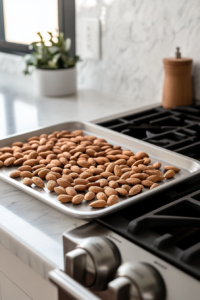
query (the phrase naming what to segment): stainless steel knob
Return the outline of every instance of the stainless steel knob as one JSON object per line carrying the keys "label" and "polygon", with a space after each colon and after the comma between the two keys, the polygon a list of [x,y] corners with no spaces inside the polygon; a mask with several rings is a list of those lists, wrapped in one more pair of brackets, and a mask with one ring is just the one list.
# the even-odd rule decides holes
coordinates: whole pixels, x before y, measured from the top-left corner
{"label": "stainless steel knob", "polygon": [[80,244],[76,248],[76,249],[66,254],[65,261],[65,270],[68,275],[73,278],[80,283],[89,288],[97,290],[101,290],[105,289],[109,281],[111,281],[114,277],[117,269],[121,263],[121,259],[119,251],[115,244],[110,240],[106,238],[102,237],[92,237],[86,239]]}
{"label": "stainless steel knob", "polygon": [[108,299],[118,300],[122,299],[131,300],[164,300],[166,297],[165,285],[163,279],[155,268],[147,264],[143,263],[133,263],[125,263],[119,267],[118,271],[117,269],[116,279],[109,283],[108,287],[109,295]]}

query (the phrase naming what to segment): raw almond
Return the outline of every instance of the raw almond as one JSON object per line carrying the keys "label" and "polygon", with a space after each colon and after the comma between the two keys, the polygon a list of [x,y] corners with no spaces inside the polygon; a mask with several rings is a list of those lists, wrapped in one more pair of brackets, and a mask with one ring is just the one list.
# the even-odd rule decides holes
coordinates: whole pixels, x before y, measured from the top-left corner
{"label": "raw almond", "polygon": [[129,196],[132,196],[137,194],[141,192],[142,189],[140,185],[136,185],[132,187],[129,191]]}
{"label": "raw almond", "polygon": [[72,200],[72,202],[74,205],[78,205],[79,204],[83,201],[84,197],[85,196],[81,194],[77,194],[79,195],[74,196]]}
{"label": "raw almond", "polygon": [[79,191],[83,191],[87,190],[87,189],[86,185],[76,185],[74,186],[75,190]]}
{"label": "raw almond", "polygon": [[148,176],[148,174],[144,173],[137,173],[132,175],[131,174],[131,178],[137,178],[143,180],[147,178]]}
{"label": "raw almond", "polygon": [[90,167],[90,163],[86,162],[88,161],[83,160],[79,160],[78,159],[77,164],[81,166],[81,167],[88,168]]}
{"label": "raw almond", "polygon": [[64,188],[60,186],[56,186],[54,189],[54,190],[57,194],[61,195],[64,194],[62,195],[66,194],[66,192],[65,188]]}
{"label": "raw almond", "polygon": [[63,194],[65,195],[59,195],[57,198],[60,202],[65,203],[71,202],[72,200],[72,196],[67,195]]}
{"label": "raw almond", "polygon": [[118,181],[120,178],[117,176],[110,176],[106,179],[109,181]]}
{"label": "raw almond", "polygon": [[116,165],[122,165],[126,164],[126,160],[124,159],[120,159],[116,161],[113,163]]}
{"label": "raw almond", "polygon": [[95,195],[95,193],[91,192],[89,192],[85,194],[84,198],[86,201],[90,201],[90,200],[94,199]]}
{"label": "raw almond", "polygon": [[159,186],[157,183],[154,183],[150,188],[150,190],[155,188]]}
{"label": "raw almond", "polygon": [[73,197],[77,195],[77,193],[74,187],[67,187],[66,190],[67,194]]}
{"label": "raw almond", "polygon": [[113,195],[109,196],[109,197],[107,201],[107,205],[110,206],[114,205],[118,203],[119,197],[116,195]]}
{"label": "raw almond", "polygon": [[137,166],[144,163],[143,159],[139,160],[137,160],[133,165],[133,166]]}
{"label": "raw almond", "polygon": [[48,169],[43,169],[38,172],[38,176],[42,179],[46,178],[44,177],[51,171]]}
{"label": "raw almond", "polygon": [[37,177],[32,177],[32,180],[34,184],[38,187],[43,188],[45,187],[44,183],[42,179]]}
{"label": "raw almond", "polygon": [[120,179],[116,181],[119,185],[127,184],[127,181],[123,179]]}
{"label": "raw almond", "polygon": [[140,179],[136,178],[129,178],[125,180],[127,181],[127,183],[131,185],[135,185],[140,183],[142,181]]}
{"label": "raw almond", "polygon": [[98,182],[91,182],[87,184],[86,185],[87,189],[88,188],[92,186],[100,186],[100,183]]}
{"label": "raw almond", "polygon": [[168,170],[164,175],[165,178],[169,179],[174,177],[175,175],[175,171],[173,170]]}
{"label": "raw almond", "polygon": [[97,186],[92,186],[90,187],[89,188],[89,192],[92,192],[96,194],[104,191],[103,190],[101,187]]}
{"label": "raw almond", "polygon": [[113,176],[113,173],[109,172],[105,171],[107,172],[102,172],[101,175],[102,176],[105,178],[108,178],[109,176]]}
{"label": "raw almond", "polygon": [[94,208],[102,208],[106,206],[107,204],[108,203],[104,200],[98,200],[96,201],[95,201],[89,204],[89,206],[93,207]]}
{"label": "raw almond", "polygon": [[24,164],[22,163],[26,161],[26,158],[20,158],[15,161],[14,162],[14,166],[18,166]]}
{"label": "raw almond", "polygon": [[144,180],[140,183],[143,183],[141,184],[147,187],[150,187],[155,183],[149,180]]}
{"label": "raw almond", "polygon": [[151,175],[158,175],[162,176],[162,172],[159,170],[145,170],[144,172],[150,176]]}
{"label": "raw almond", "polygon": [[58,185],[63,187],[64,188],[70,187],[71,185],[71,183],[68,179],[64,178],[61,178],[57,179],[57,181]]}
{"label": "raw almond", "polygon": [[102,176],[100,175],[95,175],[97,176],[92,176],[87,178],[88,181],[90,182],[94,182],[102,178]]}
{"label": "raw almond", "polygon": [[31,178],[24,178],[23,180],[23,184],[29,186],[33,183]]}
{"label": "raw almond", "polygon": [[4,161],[9,158],[13,157],[13,154],[9,153],[4,153],[4,154],[0,156],[0,160],[3,161]]}
{"label": "raw almond", "polygon": [[131,176],[130,170],[129,172],[125,172],[121,177],[120,179],[124,179],[125,180]]}
{"label": "raw almond", "polygon": [[39,154],[35,151],[31,151],[33,152],[30,152],[27,159],[29,160],[32,159],[36,159],[38,155]]}
{"label": "raw almond", "polygon": [[143,152],[137,152],[135,155],[138,160],[142,159],[146,157],[150,157],[149,156],[147,153]]}
{"label": "raw almond", "polygon": [[120,187],[119,186],[117,182],[115,181],[110,181],[109,184],[110,187],[115,189],[116,188]]}
{"label": "raw almond", "polygon": [[100,179],[99,181],[100,187],[103,187],[108,185],[108,181],[105,179]]}
{"label": "raw almond", "polygon": [[50,173],[48,173],[45,178],[48,182],[49,181],[51,180],[56,181],[57,179],[58,178],[54,175]]}
{"label": "raw almond", "polygon": [[172,166],[165,166],[164,168],[166,171],[171,170],[173,170],[175,172],[180,172],[180,169],[176,167]]}
{"label": "raw almond", "polygon": [[27,171],[22,171],[20,174],[21,177],[23,178],[27,177],[28,178],[32,178],[33,176],[33,174],[31,172]]}
{"label": "raw almond", "polygon": [[86,171],[82,173],[81,173],[79,177],[83,179],[87,179],[88,177],[92,177],[93,175],[93,173],[89,170],[87,171]]}
{"label": "raw almond", "polygon": [[32,171],[32,170],[31,166],[22,166],[17,169],[20,171]]}
{"label": "raw almond", "polygon": [[55,167],[55,166],[51,168],[52,173],[53,172],[62,173],[63,169],[59,167]]}
{"label": "raw almond", "polygon": [[108,187],[106,187],[104,191],[105,193],[108,197],[112,195],[117,195],[117,191],[115,189]]}
{"label": "raw almond", "polygon": [[98,200],[103,200],[107,201],[107,197],[105,193],[101,192],[99,192],[96,196]]}
{"label": "raw almond", "polygon": [[79,178],[78,178],[74,180],[75,185],[85,185],[89,183],[89,181],[85,179]]}
{"label": "raw almond", "polygon": [[129,185],[125,184],[121,186],[121,188],[126,190],[128,192],[131,188]]}
{"label": "raw almond", "polygon": [[111,163],[107,166],[106,171],[107,172],[112,173],[114,171],[115,165],[114,163]]}
{"label": "raw almond", "polygon": [[57,185],[56,181],[51,180],[49,181],[48,181],[47,185],[47,189],[51,191],[52,192],[53,192],[55,187],[57,187]]}
{"label": "raw almond", "polygon": [[14,157],[9,157],[11,158],[7,158],[4,162],[4,166],[8,167],[12,165],[16,160],[16,158]]}
{"label": "raw almond", "polygon": [[150,164],[151,162],[150,158],[145,157],[144,159],[143,157],[143,163],[146,165]]}
{"label": "raw almond", "polygon": [[161,168],[161,163],[159,162],[157,162],[153,164],[154,168],[159,169]]}
{"label": "raw almond", "polygon": [[132,151],[128,150],[125,150],[121,153],[128,156],[134,156],[134,153]]}
{"label": "raw almond", "polygon": [[36,159],[31,159],[26,161],[22,164],[25,165],[34,166],[38,164],[40,162]]}
{"label": "raw almond", "polygon": [[117,191],[119,195],[124,196],[126,196],[128,193],[129,192],[125,189],[121,187],[122,188],[116,188],[116,192]]}
{"label": "raw almond", "polygon": [[163,181],[165,178],[164,176],[156,175],[152,175],[148,177],[147,180],[149,180],[153,182]]}
{"label": "raw almond", "polygon": [[123,172],[120,167],[119,165],[115,165],[114,172],[115,176],[121,177],[123,173]]}
{"label": "raw almond", "polygon": [[15,178],[20,177],[21,172],[18,170],[14,171],[10,174],[10,176],[11,178]]}

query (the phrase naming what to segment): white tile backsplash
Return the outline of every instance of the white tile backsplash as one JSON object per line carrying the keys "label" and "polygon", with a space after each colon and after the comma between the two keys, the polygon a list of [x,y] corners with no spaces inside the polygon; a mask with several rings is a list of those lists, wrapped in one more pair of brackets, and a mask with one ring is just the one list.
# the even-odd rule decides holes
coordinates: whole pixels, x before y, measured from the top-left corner
{"label": "white tile backsplash", "polygon": [[[124,97],[132,97],[133,100],[154,102],[162,100],[162,91],[164,74],[162,60],[165,57],[174,56],[175,48],[179,46],[184,57],[190,57],[194,59],[193,76],[194,94],[194,98],[200,99],[200,20],[199,16],[200,6],[199,0],[162,0],[76,0],[77,30],[77,53],[81,55],[82,44],[83,40],[81,23],[83,18],[99,18],[101,21],[101,59],[97,61],[86,59],[79,63],[78,68],[78,86],[81,88],[88,88],[98,90],[112,94],[120,95]],[[0,53],[0,70],[22,77],[23,61],[21,57]]]}

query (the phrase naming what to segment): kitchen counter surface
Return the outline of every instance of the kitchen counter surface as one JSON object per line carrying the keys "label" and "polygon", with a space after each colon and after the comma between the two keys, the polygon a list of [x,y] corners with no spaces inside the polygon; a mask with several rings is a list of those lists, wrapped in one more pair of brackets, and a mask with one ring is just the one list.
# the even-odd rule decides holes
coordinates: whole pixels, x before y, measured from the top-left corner
{"label": "kitchen counter surface", "polygon": [[[106,95],[99,92],[88,90],[79,90],[76,95],[62,98],[46,98],[37,96],[34,89],[33,81],[28,78],[17,78],[0,72],[0,138],[17,133],[31,130],[40,127],[73,120],[84,121],[88,121],[139,108],[154,103],[140,102],[135,99],[127,99],[120,97],[110,95]],[[62,243],[62,233],[86,222],[69,217],[2,181],[0,181],[0,243],[43,277],[47,278],[49,270],[58,267],[63,268]]]}

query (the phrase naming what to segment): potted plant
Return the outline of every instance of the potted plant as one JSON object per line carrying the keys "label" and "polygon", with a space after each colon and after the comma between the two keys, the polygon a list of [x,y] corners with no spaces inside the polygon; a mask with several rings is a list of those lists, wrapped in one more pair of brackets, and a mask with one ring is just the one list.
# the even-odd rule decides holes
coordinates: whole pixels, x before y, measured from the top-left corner
{"label": "potted plant", "polygon": [[81,59],[77,56],[70,56],[69,52],[71,45],[71,39],[64,39],[63,33],[59,33],[57,36],[53,36],[52,32],[48,32],[50,37],[48,42],[45,42],[41,34],[39,32],[37,33],[40,38],[40,42],[33,42],[29,47],[35,51],[30,54],[25,56],[26,67],[23,74],[30,74],[29,67],[34,66],[36,70],[36,79],[38,90],[41,95],[48,96],[62,96],[72,94],[76,92],[76,63]]}

